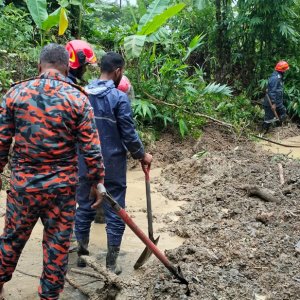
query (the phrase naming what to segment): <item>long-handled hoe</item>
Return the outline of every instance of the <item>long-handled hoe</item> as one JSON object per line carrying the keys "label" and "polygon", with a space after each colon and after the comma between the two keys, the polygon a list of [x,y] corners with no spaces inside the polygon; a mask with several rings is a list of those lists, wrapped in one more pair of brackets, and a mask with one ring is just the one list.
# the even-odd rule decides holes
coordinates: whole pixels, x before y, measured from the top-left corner
{"label": "long-handled hoe", "polygon": [[179,281],[181,283],[187,285],[187,296],[190,292],[189,291],[188,282],[183,276],[179,266],[177,269],[174,265],[171,264],[171,263],[168,259],[158,248],[144,233],[135,223],[132,219],[122,207],[113,199],[111,195],[107,194],[106,195],[105,200],[109,202],[113,209],[116,213],[130,228],[141,240],[147,247],[165,266]]}

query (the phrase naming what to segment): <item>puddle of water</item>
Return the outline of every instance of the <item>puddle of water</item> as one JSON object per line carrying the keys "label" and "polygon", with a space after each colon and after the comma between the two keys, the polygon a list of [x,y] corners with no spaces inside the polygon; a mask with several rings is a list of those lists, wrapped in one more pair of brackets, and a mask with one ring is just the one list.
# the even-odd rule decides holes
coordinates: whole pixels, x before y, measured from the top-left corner
{"label": "puddle of water", "polygon": [[277,145],[272,143],[266,142],[262,142],[263,148],[263,149],[273,152],[271,153],[282,154],[289,154],[289,157],[292,157],[296,159],[300,159],[300,141],[300,136],[295,136],[297,137],[291,137],[283,140],[277,141],[280,143],[290,145],[294,145],[298,147],[298,148],[285,147]]}

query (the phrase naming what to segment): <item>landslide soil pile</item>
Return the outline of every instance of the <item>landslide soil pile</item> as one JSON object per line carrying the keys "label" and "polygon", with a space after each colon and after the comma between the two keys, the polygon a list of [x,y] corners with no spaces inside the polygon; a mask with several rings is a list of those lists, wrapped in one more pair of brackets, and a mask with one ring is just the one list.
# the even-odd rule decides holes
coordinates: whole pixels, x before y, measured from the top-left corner
{"label": "landslide soil pile", "polygon": [[[191,295],[187,297],[185,287],[174,282],[162,266],[150,264],[143,271],[142,277],[132,286],[131,295],[135,295],[131,299],[220,299],[291,300],[300,299],[300,272],[299,255],[294,246],[300,238],[300,162],[281,155],[272,155],[259,149],[252,143],[233,144],[228,142],[223,145],[223,151],[212,135],[205,135],[203,141],[199,140],[194,149],[201,152],[197,155],[175,162],[165,168],[162,173],[160,192],[170,199],[189,201],[178,213],[180,220],[169,225],[164,229],[187,239],[185,243],[177,249],[167,251],[167,255],[173,263],[181,266],[183,273],[191,283],[190,287]],[[277,199],[278,203],[264,201],[257,197],[249,197],[244,188],[246,184],[265,188]],[[278,163],[283,165],[285,184],[280,186]]]}

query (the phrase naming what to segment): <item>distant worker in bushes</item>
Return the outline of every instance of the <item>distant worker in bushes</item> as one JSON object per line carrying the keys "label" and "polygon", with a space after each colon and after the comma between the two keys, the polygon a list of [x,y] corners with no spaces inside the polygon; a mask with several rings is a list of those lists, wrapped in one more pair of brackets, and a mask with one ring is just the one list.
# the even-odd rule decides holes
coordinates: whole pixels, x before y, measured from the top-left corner
{"label": "distant worker in bushes", "polygon": [[[119,204],[123,209],[125,206],[126,184],[127,150],[129,151],[134,159],[138,159],[144,164],[149,165],[152,160],[152,155],[145,153],[144,147],[136,131],[132,114],[130,102],[126,94],[116,88],[119,84],[121,80],[125,66],[125,62],[122,56],[114,52],[109,52],[102,57],[100,65],[101,71],[101,75],[100,79],[95,80],[86,87],[90,102],[94,110],[96,122],[100,137],[105,168],[105,175],[104,184],[107,190]],[[77,199],[79,207],[76,212],[75,230],[76,238],[78,242],[78,260],[77,264],[80,268],[85,266],[85,262],[81,259],[81,255],[89,255],[88,247],[91,223],[94,219],[96,211],[90,207],[94,200],[89,198],[91,185],[86,179],[86,167],[84,162],[80,156],[79,163],[79,185],[77,189]],[[104,208],[106,225],[107,241],[107,245],[106,268],[117,274],[121,273],[121,267],[117,264],[117,260],[125,227],[124,223],[113,210],[110,205],[104,202]]]}
{"label": "distant worker in bushes", "polygon": [[285,61],[279,61],[276,65],[274,71],[269,79],[268,84],[267,92],[265,97],[263,106],[264,106],[265,115],[264,119],[263,128],[267,133],[272,123],[276,123],[280,125],[286,118],[286,107],[284,106],[283,95],[283,80],[284,74],[289,68],[289,64]]}
{"label": "distant worker in bushes", "polygon": [[77,84],[79,80],[82,80],[83,76],[86,71],[86,68],[88,64],[96,64],[97,62],[96,56],[90,44],[85,41],[81,40],[73,40],[69,42],[68,42],[66,46],[66,49],[69,53],[69,72],[68,77],[73,83]]}

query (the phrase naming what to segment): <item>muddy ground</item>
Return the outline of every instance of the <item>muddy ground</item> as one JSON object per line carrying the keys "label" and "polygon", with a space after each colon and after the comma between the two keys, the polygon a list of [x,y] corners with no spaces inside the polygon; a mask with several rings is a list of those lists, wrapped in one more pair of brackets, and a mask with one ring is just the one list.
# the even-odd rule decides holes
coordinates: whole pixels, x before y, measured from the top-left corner
{"label": "muddy ground", "polygon": [[[166,134],[150,149],[155,155],[154,171],[152,183],[154,208],[153,206],[155,236],[160,235],[159,249],[165,250],[168,257],[175,265],[179,265],[189,282],[190,295],[187,295],[186,287],[177,283],[155,257],[138,271],[133,271],[132,266],[144,247],[127,228],[124,239],[120,261],[125,270],[120,278],[125,287],[114,297],[109,298],[101,281],[70,273],[79,283],[79,287],[97,292],[95,299],[128,299],[132,300],[169,299],[218,299],[293,300],[300,299],[300,253],[296,252],[294,246],[300,238],[300,162],[296,159],[299,149],[289,149],[284,155],[278,146],[266,146],[246,140],[218,127],[208,126],[199,140],[192,139],[183,141]],[[35,229],[30,243],[17,269],[28,274],[17,272],[9,286],[10,290],[7,299],[37,299],[35,289],[41,267],[41,251],[32,258],[32,251],[40,243],[41,237],[41,226]],[[131,164],[129,178],[128,211],[146,232],[146,220],[143,175],[135,164]],[[99,257],[102,264],[105,256],[105,235],[103,225],[93,225],[91,250],[93,258]],[[291,142],[300,146],[300,131],[295,127],[275,130],[269,137],[276,140],[289,137]],[[279,203],[266,202],[257,197],[249,197],[245,185],[254,185],[265,188]],[[88,299],[67,283],[61,299]],[[282,164],[285,183],[280,186],[278,163]],[[70,267],[75,267],[76,255],[72,254],[70,258]],[[37,276],[32,278],[27,274]]]}
{"label": "muddy ground", "polygon": [[[189,142],[183,150],[173,144],[170,151],[175,154],[170,160],[168,149],[164,148],[162,152],[167,153],[165,162],[172,163],[165,167],[159,180],[159,190],[166,198],[174,200],[183,200],[189,202],[176,214],[181,217],[176,223],[170,222],[167,215],[164,222],[171,223],[163,229],[186,239],[183,245],[166,253],[174,264],[179,264],[184,274],[190,283],[190,296],[186,296],[186,288],[172,281],[169,274],[155,264],[150,265],[139,283],[131,287],[129,299],[245,299],[267,300],[300,299],[300,272],[299,255],[294,246],[300,238],[300,162],[291,158],[292,154],[300,158],[299,149],[290,149],[286,155],[279,154],[276,146],[271,147],[275,154],[264,150],[259,145],[239,139],[214,128],[208,128],[203,138],[193,144]],[[254,185],[268,189],[269,193],[275,196],[278,203],[266,202],[259,198],[248,196],[244,185]],[[295,127],[275,130],[269,137],[278,140],[282,137],[293,136],[293,143],[300,146],[299,130]],[[278,163],[283,166],[285,183],[280,186]]]}

